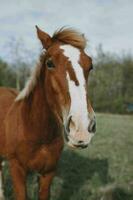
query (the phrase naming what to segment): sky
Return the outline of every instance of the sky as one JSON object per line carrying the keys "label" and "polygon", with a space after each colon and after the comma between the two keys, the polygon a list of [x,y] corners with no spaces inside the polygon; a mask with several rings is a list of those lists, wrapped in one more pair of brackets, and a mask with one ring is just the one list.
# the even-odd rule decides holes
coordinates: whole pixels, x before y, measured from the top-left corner
{"label": "sky", "polygon": [[8,47],[9,41],[22,40],[27,49],[32,52],[39,52],[40,44],[37,39],[36,34],[35,25],[37,25],[46,32],[51,34],[57,29],[63,26],[73,27],[85,34],[88,40],[87,50],[92,55],[96,53],[96,47],[100,44],[102,44],[104,52],[105,51],[113,52],[118,54],[124,51],[133,54],[133,0],[11,0],[0,0],[0,57],[8,60]]}

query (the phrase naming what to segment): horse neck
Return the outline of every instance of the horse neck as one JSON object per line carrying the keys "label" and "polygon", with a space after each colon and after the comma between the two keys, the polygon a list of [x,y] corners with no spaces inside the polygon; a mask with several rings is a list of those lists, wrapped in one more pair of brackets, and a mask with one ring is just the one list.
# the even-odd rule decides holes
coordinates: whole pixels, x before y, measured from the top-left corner
{"label": "horse neck", "polygon": [[24,100],[23,105],[24,107],[23,118],[28,129],[28,131],[32,132],[31,136],[32,135],[36,140],[36,138],[43,139],[47,140],[47,143],[49,139],[50,141],[58,136],[59,136],[61,130],[61,126],[54,115],[50,108],[46,99],[46,95],[44,85],[42,81],[43,80],[38,80],[37,84],[30,96],[26,99]]}

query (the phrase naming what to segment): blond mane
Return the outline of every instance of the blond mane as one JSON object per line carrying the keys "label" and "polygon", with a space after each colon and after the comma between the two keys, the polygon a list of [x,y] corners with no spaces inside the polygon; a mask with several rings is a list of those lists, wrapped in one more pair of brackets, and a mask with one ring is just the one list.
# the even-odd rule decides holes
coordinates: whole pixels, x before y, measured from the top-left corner
{"label": "blond mane", "polygon": [[[52,37],[53,42],[55,41],[59,41],[66,44],[69,44],[80,49],[84,49],[86,46],[87,41],[83,34],[71,28],[61,28],[54,33]],[[42,65],[41,62],[40,63],[36,65],[36,66],[31,73],[31,75],[24,88],[18,95],[15,101],[19,101],[24,99],[30,95],[30,94],[33,90],[36,85],[38,78],[39,77]],[[44,56],[42,53],[41,57]]]}
{"label": "blond mane", "polygon": [[41,64],[37,64],[35,68],[31,71],[31,75],[26,83],[24,88],[23,89],[18,95],[15,100],[15,101],[19,101],[24,99],[30,95],[30,94],[33,90],[36,85],[38,79],[40,74],[41,68]]}

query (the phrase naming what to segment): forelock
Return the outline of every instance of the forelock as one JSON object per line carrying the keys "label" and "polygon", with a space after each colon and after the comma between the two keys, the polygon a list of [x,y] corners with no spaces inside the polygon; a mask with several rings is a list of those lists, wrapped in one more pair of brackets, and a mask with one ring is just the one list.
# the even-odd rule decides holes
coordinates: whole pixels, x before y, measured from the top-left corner
{"label": "forelock", "polygon": [[52,40],[55,41],[59,41],[65,44],[69,44],[80,49],[85,49],[87,42],[86,38],[85,38],[84,34],[82,34],[78,31],[75,30],[71,28],[62,28],[58,30],[53,34]]}

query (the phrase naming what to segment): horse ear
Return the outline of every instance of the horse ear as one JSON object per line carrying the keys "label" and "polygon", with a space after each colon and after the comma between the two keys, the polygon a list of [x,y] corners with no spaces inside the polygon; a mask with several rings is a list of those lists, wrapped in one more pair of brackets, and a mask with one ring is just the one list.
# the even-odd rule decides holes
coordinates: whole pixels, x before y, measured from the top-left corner
{"label": "horse ear", "polygon": [[52,39],[51,38],[48,34],[43,31],[36,25],[37,33],[37,35],[42,44],[43,48],[48,49],[49,47],[52,43]]}

